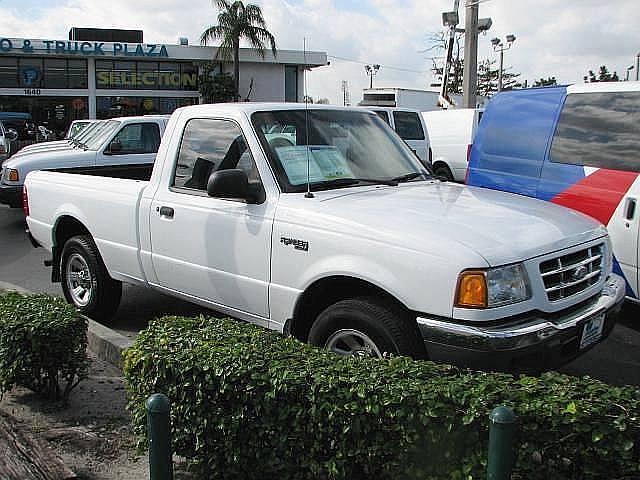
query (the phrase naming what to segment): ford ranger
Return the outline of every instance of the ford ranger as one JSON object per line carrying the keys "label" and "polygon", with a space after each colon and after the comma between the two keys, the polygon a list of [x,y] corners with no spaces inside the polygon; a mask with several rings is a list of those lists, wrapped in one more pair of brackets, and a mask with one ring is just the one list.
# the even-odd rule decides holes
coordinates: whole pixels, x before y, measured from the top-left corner
{"label": "ford ranger", "polygon": [[[605,227],[580,213],[534,199],[440,181],[422,165],[407,146],[376,114],[361,109],[287,104],[220,104],[191,106],[176,110],[170,119],[148,180],[128,178],[126,169],[116,174],[98,171],[32,172],[26,177],[24,204],[31,241],[52,252],[52,281],[61,281],[65,298],[93,318],[108,319],[118,307],[123,282],[145,286],[284,333],[344,355],[381,356],[388,353],[456,362],[476,368],[518,371],[548,369],[571,360],[608,336],[624,296],[624,281],[612,272],[611,244]],[[275,125],[286,127],[286,138],[270,133]]]}

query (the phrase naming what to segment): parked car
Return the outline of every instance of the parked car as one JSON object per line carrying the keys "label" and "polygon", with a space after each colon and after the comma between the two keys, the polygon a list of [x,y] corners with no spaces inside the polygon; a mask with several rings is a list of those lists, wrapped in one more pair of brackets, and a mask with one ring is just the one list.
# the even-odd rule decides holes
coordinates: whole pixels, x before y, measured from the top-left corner
{"label": "parked car", "polygon": [[433,168],[436,175],[443,177],[450,181],[463,182],[467,170],[469,155],[477,129],[483,114],[483,109],[459,109],[454,109],[422,112],[429,134],[433,154],[432,159]]}
{"label": "parked car", "polygon": [[607,226],[613,243],[615,271],[627,280],[627,296],[637,302],[639,291],[638,265],[640,222],[637,204],[640,192],[640,84],[635,82],[578,84],[564,87],[519,90],[498,94],[487,108],[472,150],[467,184],[512,192],[545,200],[585,213]]}
{"label": "parked car", "polygon": [[431,163],[431,157],[430,138],[425,123],[418,110],[394,107],[362,107],[374,112],[396,131],[396,132],[409,146],[422,162]]}
{"label": "parked car", "polygon": [[3,122],[5,129],[15,131],[15,140],[11,140],[10,151],[12,152],[16,152],[25,146],[36,142],[37,138],[37,129],[30,113],[0,111],[0,121]]}
{"label": "parked car", "polygon": [[12,129],[5,129],[4,125],[0,120],[0,166],[8,158],[11,152],[11,143],[17,139],[17,132]]}
{"label": "parked car", "polygon": [[[294,336],[344,355],[381,355],[385,352],[461,362],[471,367],[510,370],[551,368],[583,353],[610,333],[624,295],[624,280],[612,273],[610,244],[605,227],[580,213],[533,199],[436,180],[397,135],[373,112],[317,105],[247,103],[188,106],[173,112],[148,181],[130,180],[125,168],[111,177],[89,168],[80,173],[32,172],[26,178],[24,207],[32,241],[52,252],[52,280],[61,282],[66,299],[85,313],[105,320],[117,310],[123,282],[149,287]],[[274,124],[295,127],[296,145],[273,146],[266,134]],[[577,277],[571,289],[563,287],[558,276],[566,270]],[[580,276],[585,265],[590,275]]]}
{"label": "parked car", "polygon": [[83,142],[77,144],[75,148],[62,148],[58,150],[45,150],[11,158],[3,164],[0,180],[0,202],[15,208],[22,206],[22,186],[28,173],[35,170],[46,170],[77,167],[137,165],[136,169],[153,164],[168,118],[167,116],[140,116],[138,117],[125,117],[106,121]]}
{"label": "parked car", "polygon": [[102,121],[100,120],[91,120],[81,129],[70,127],[69,131],[73,135],[61,140],[60,140],[37,143],[25,146],[13,155],[14,158],[20,156],[36,152],[51,151],[54,149],[66,149],[74,147],[79,142],[88,137],[93,131]]}

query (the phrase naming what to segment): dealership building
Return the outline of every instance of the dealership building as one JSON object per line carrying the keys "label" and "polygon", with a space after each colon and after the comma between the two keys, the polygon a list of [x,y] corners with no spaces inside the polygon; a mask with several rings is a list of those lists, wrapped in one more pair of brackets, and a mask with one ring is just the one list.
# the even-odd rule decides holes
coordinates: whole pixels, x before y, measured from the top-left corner
{"label": "dealership building", "polygon": [[[130,115],[169,113],[181,106],[201,103],[198,83],[203,64],[217,63],[212,73],[232,72],[232,63],[215,60],[217,47],[190,46],[186,39],[180,39],[180,45],[144,43],[142,31],[71,28],[68,40],[16,38],[0,38],[0,111],[30,113],[37,124],[62,133],[73,119],[99,119]],[[304,98],[304,70],[329,64],[326,53],[278,50],[275,57],[269,49],[264,52],[264,58],[255,49],[243,48],[240,52],[240,96],[243,100],[300,102]]]}

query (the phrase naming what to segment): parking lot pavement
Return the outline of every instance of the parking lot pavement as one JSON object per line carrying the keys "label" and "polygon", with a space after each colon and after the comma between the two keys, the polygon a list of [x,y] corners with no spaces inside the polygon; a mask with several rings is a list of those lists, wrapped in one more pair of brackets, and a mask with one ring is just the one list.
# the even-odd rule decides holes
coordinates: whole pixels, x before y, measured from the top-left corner
{"label": "parking lot pavement", "polygon": [[[574,375],[588,375],[615,384],[631,384],[640,385],[640,308],[631,305],[624,308],[621,323],[617,325],[609,339],[593,348],[590,352],[563,368],[563,372]],[[25,224],[22,211],[0,206],[0,285],[5,282],[33,291],[44,292],[55,295],[62,295],[59,284],[53,284],[49,281],[50,269],[44,267],[43,262],[49,255],[42,249],[34,249],[28,241],[24,233]],[[139,330],[145,327],[150,319],[167,314],[193,315],[200,313],[215,314],[189,303],[139,287],[125,286],[121,306],[113,320],[109,325],[123,335],[134,338]]]}

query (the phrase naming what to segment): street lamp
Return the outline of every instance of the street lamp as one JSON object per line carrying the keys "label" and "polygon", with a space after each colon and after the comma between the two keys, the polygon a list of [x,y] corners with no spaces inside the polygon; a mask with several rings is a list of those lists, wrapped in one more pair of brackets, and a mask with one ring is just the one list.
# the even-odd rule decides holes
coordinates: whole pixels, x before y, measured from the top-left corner
{"label": "street lamp", "polygon": [[365,70],[367,74],[370,78],[370,87],[372,90],[373,86],[373,78],[378,72],[381,66],[378,64],[375,64],[371,65],[365,65]]}
{"label": "street lamp", "polygon": [[629,81],[630,75],[630,71],[634,69],[634,65],[632,65],[628,67],[627,66],[626,73],[625,81]]}
{"label": "street lamp", "polygon": [[515,35],[511,34],[506,35],[506,39],[507,45],[505,46],[501,38],[493,38],[491,41],[494,51],[500,53],[499,73],[498,82],[498,92],[502,91],[503,81],[503,69],[504,51],[509,50],[516,39]]}

